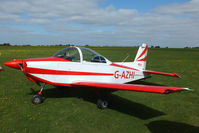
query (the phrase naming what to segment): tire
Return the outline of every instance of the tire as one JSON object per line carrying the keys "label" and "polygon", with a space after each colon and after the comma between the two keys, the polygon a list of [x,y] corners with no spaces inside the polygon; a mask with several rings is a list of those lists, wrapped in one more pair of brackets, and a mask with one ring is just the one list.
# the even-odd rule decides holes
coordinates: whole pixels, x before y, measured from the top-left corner
{"label": "tire", "polygon": [[43,101],[42,97],[39,95],[34,95],[32,98],[32,103],[35,104],[41,104]]}
{"label": "tire", "polygon": [[106,100],[98,99],[97,102],[97,107],[100,109],[104,109],[108,107],[108,102]]}

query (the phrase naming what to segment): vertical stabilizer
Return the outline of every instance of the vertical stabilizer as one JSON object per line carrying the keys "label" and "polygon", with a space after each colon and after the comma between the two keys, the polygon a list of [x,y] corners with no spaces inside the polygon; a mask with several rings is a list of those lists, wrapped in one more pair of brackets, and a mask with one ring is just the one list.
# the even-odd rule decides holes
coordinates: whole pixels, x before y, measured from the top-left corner
{"label": "vertical stabilizer", "polygon": [[138,51],[133,64],[134,64],[134,68],[135,67],[138,69],[145,70],[146,66],[147,55],[148,49],[148,45],[144,43],[143,42],[142,46],[139,47]]}

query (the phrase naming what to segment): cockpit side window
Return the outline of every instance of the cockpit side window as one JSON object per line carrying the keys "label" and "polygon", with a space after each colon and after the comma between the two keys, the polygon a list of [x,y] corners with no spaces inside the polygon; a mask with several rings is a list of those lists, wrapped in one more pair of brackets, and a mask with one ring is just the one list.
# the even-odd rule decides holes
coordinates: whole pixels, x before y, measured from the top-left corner
{"label": "cockpit side window", "polygon": [[67,48],[66,48],[56,53],[54,56],[62,58],[67,60],[72,61],[80,62],[80,57],[78,49],[75,47],[69,47]]}
{"label": "cockpit side window", "polygon": [[100,56],[95,56],[92,60],[91,62],[106,63],[106,61],[104,57]]}
{"label": "cockpit side window", "polygon": [[102,63],[106,63],[106,61],[104,57],[97,53],[87,48],[82,47],[80,48],[82,53],[83,59],[83,61],[89,62]]}
{"label": "cockpit side window", "polygon": [[104,57],[100,56],[101,63],[106,63],[106,61]]}
{"label": "cockpit side window", "polygon": [[82,55],[83,57],[83,61],[91,62],[93,58],[96,54],[85,48],[81,48]]}

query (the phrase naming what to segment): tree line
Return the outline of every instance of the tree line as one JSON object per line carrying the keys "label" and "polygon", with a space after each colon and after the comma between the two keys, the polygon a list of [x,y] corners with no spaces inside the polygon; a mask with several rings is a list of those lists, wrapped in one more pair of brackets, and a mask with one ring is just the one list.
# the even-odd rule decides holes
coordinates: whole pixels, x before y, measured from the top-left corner
{"label": "tree line", "polygon": [[[73,46],[75,45],[67,44],[57,44],[53,45],[35,45],[38,46]],[[26,45],[13,45],[9,43],[3,43],[1,44],[0,45],[1,46],[33,46],[28,44]],[[161,47],[157,45],[158,46],[155,46],[151,45],[151,48],[161,48]],[[187,48],[199,48],[199,47],[189,47],[187,46],[183,48],[189,49]],[[87,45],[80,45],[82,46],[89,47],[89,45],[85,44]],[[168,47],[163,47],[166,48],[170,48]],[[106,47],[106,46],[105,45],[105,47]]]}

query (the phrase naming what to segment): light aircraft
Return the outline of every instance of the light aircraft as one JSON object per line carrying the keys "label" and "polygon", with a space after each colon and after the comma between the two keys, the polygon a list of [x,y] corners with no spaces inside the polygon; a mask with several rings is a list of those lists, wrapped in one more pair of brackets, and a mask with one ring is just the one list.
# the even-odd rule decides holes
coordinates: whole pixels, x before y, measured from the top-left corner
{"label": "light aircraft", "polygon": [[56,85],[56,86],[79,87],[84,86],[94,88],[99,99],[97,101],[97,107],[103,109],[108,106],[108,102],[103,97],[101,91],[103,89],[110,89],[123,90],[136,91],[157,93],[166,94],[179,91],[188,90],[190,89],[186,88],[171,87],[159,86],[151,86],[147,85],[127,84],[131,82],[144,79],[149,78],[154,74],[164,75],[169,76],[176,77],[180,77],[175,73],[168,73],[146,70],[145,71],[147,58],[148,46],[147,44],[142,44],[139,48],[136,56],[133,62],[117,62],[113,63],[98,53],[88,48],[82,47],[76,47],[76,46],[64,48],[64,49],[58,52],[51,57],[46,58],[42,58],[22,59],[9,61],[4,63],[4,65],[21,70],[29,80],[38,84],[43,83],[40,90],[37,94],[32,97],[32,104],[38,104],[42,103],[42,92],[46,84]]}

